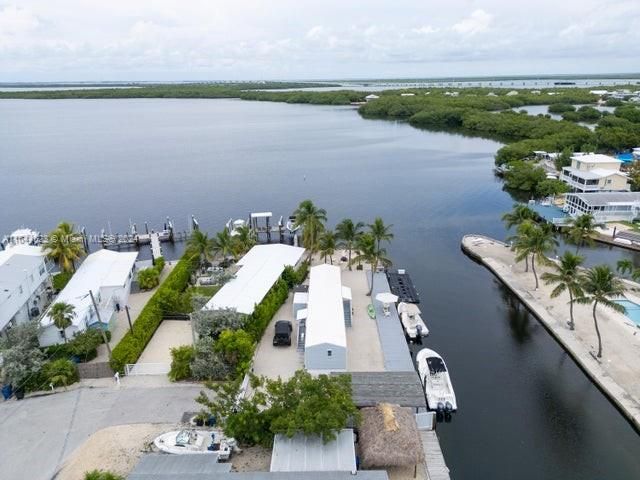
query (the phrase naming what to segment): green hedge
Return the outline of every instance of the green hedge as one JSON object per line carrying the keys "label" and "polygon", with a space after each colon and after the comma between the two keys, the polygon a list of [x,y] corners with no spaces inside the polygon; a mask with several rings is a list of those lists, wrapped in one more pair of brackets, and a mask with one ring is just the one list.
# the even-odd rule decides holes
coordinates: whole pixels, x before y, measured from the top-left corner
{"label": "green hedge", "polygon": [[59,291],[63,289],[67,284],[71,278],[73,274],[72,272],[62,272],[55,274],[52,278],[52,286],[55,291]]}
{"label": "green hedge", "polygon": [[188,248],[180,260],[141,311],[134,324],[134,335],[129,330],[113,350],[110,364],[113,370],[122,372],[125,365],[135,363],[159,326],[165,313],[183,312],[187,309],[184,292],[188,286],[191,275],[197,267],[197,255]]}

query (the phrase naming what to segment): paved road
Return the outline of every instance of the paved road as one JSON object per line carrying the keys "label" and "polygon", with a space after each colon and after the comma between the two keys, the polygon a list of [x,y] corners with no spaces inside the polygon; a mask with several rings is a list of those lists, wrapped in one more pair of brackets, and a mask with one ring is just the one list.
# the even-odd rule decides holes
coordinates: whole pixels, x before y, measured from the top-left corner
{"label": "paved road", "polygon": [[132,423],[150,423],[179,422],[185,411],[197,411],[199,406],[194,400],[202,387],[196,385],[152,387],[124,386],[118,389],[112,386],[99,388],[83,388],[48,396],[0,403],[0,477],[4,480],[50,480],[64,460],[94,432],[109,426]]}

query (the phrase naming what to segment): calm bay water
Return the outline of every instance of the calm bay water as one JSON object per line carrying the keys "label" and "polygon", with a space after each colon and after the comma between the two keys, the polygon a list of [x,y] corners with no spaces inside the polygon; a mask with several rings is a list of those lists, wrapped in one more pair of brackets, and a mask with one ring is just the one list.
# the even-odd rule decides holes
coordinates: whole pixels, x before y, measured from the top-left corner
{"label": "calm bay water", "polygon": [[[534,318],[483,268],[467,258],[459,249],[462,235],[473,232],[505,238],[499,215],[511,208],[512,200],[492,173],[493,155],[500,144],[493,141],[417,130],[405,124],[361,119],[352,108],[243,102],[235,100],[6,100],[0,104],[0,234],[24,225],[47,232],[61,219],[69,219],[94,234],[111,223],[113,231],[124,232],[130,220],[159,227],[167,214],[175,219],[178,229],[187,229],[189,215],[195,214],[204,229],[217,232],[229,218],[246,218],[250,211],[272,210],[275,216],[288,215],[302,199],[309,198],[328,210],[330,225],[347,216],[369,222],[377,214],[394,225],[395,238],[389,250],[397,266],[408,268],[424,301],[421,308],[432,332],[426,344],[442,354],[451,368],[460,408],[451,423],[439,425],[438,432],[454,479],[628,479],[640,476],[640,437]],[[632,254],[600,247],[589,250],[589,263],[610,262]]]}

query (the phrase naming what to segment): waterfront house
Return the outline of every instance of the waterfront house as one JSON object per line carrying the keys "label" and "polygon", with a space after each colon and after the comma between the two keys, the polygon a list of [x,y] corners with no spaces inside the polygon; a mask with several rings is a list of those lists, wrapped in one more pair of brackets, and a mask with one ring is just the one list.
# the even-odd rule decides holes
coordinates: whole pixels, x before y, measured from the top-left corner
{"label": "waterfront house", "polygon": [[627,221],[632,221],[640,216],[640,192],[599,192],[595,193],[569,193],[565,195],[565,200],[564,211],[573,217],[579,216],[583,214],[592,214],[596,222]]}
{"label": "waterfront house", "polygon": [[[137,252],[116,252],[103,249],[87,256],[55,301],[68,303],[74,307],[75,315],[71,325],[65,330],[66,338],[71,338],[77,333],[84,331],[89,328],[99,328],[108,329],[111,322],[115,320],[117,311],[127,303],[130,291]],[[62,332],[54,324],[47,311],[41,320],[42,331],[39,337],[41,347],[62,343],[64,339]],[[99,311],[100,321],[95,311],[89,294],[90,290],[93,294]]]}
{"label": "waterfront house", "polygon": [[628,178],[626,174],[620,171],[622,161],[607,155],[588,153],[590,154],[576,154],[571,157],[571,166],[563,167],[560,179],[571,187],[573,192],[583,193],[596,192],[619,191],[629,191],[630,187],[628,183]]}
{"label": "waterfront house", "polygon": [[45,255],[40,247],[25,245],[14,245],[0,252],[0,335],[2,335],[13,326],[34,318],[38,318],[48,303],[51,292],[50,277]]}
{"label": "waterfront house", "polygon": [[280,277],[286,266],[296,267],[300,262],[305,252],[304,248],[280,244],[268,244],[253,246],[235,265],[234,278],[229,281],[207,302],[204,309],[211,310],[232,309],[240,313],[248,315],[252,314],[256,304],[260,303],[272,287]]}
{"label": "waterfront house", "polygon": [[332,265],[325,264],[312,267],[310,271],[307,312],[304,321],[305,334],[304,339],[304,361],[305,369],[313,373],[324,373],[334,371],[347,371],[347,361],[346,325],[350,325],[351,319],[351,290],[342,286],[340,268]]}

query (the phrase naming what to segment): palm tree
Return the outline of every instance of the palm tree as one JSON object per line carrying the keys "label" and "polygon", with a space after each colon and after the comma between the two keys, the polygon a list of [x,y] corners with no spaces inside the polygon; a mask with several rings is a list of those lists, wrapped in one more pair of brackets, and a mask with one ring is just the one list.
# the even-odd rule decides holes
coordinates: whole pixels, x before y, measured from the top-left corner
{"label": "palm tree", "polygon": [[537,215],[535,212],[526,205],[522,204],[514,204],[511,212],[505,213],[502,217],[502,221],[504,221],[507,229],[517,226],[521,225],[524,221],[530,221],[532,222],[536,219]]}
{"label": "palm tree", "polygon": [[389,242],[393,239],[394,235],[390,230],[393,225],[385,225],[381,217],[375,217],[373,224],[369,224],[370,233],[372,234],[376,242],[376,246],[377,250],[380,250],[380,244],[382,240]]}
{"label": "palm tree", "polygon": [[345,218],[336,227],[336,237],[340,240],[339,244],[342,248],[346,248],[348,251],[348,266],[349,270],[352,270],[351,258],[352,256],[352,251],[358,238],[361,234],[362,229],[364,226],[363,222],[354,223],[351,219]]}
{"label": "palm tree", "polygon": [[216,233],[216,235],[212,240],[212,252],[215,254],[220,254],[225,259],[229,256],[233,256],[235,259],[234,242],[233,238],[229,232],[226,228],[220,232]]}
{"label": "palm tree", "polygon": [[319,251],[323,256],[323,260],[326,264],[326,258],[328,254],[332,265],[333,263],[332,256],[335,252],[336,246],[336,236],[334,232],[330,230],[325,230],[322,234],[319,239]]}
{"label": "palm tree", "polygon": [[49,315],[52,319],[55,326],[62,332],[65,343],[67,343],[66,328],[72,325],[72,321],[76,315],[74,306],[64,302],[57,302],[50,307]]}
{"label": "palm tree", "polygon": [[554,272],[546,272],[541,275],[542,280],[548,285],[552,284],[556,285],[551,294],[551,298],[556,298],[566,290],[568,292],[570,300],[569,302],[570,320],[569,324],[570,330],[574,330],[575,326],[573,312],[573,306],[575,299],[581,297],[583,294],[581,282],[581,274],[579,268],[585,259],[568,251],[560,258],[560,264],[552,263]]}
{"label": "palm tree", "polygon": [[583,214],[572,220],[571,225],[567,233],[570,242],[576,245],[576,255],[578,252],[580,247],[586,244],[592,246],[594,242],[593,238],[592,238],[595,233],[595,228],[594,217],[590,214]]}
{"label": "palm tree", "polygon": [[239,255],[246,253],[249,250],[256,244],[256,239],[254,231],[247,225],[243,225],[235,228],[235,235],[233,236],[233,240],[235,248],[236,253]]}
{"label": "palm tree", "polygon": [[527,250],[527,254],[522,256],[525,261],[525,272],[529,272],[529,262],[528,247],[529,239],[533,231],[536,227],[536,224],[530,220],[526,220],[519,224],[516,230],[516,234],[509,237],[507,239],[511,244],[511,250],[517,253],[516,261],[521,261],[522,259],[518,260],[518,254]]}
{"label": "palm tree", "polygon": [[587,270],[582,277],[582,289],[586,295],[577,299],[578,302],[584,304],[593,304],[592,312],[596,334],[598,339],[598,349],[597,356],[599,359],[602,355],[602,342],[597,319],[596,311],[599,304],[621,313],[625,313],[625,308],[621,305],[615,302],[613,299],[624,295],[626,289],[623,282],[617,278],[608,265],[600,265]]}
{"label": "palm tree", "polygon": [[616,267],[616,271],[622,275],[629,273],[631,274],[631,278],[635,281],[640,280],[640,269],[636,268],[635,267],[632,261],[627,259],[623,259],[618,261]]}
{"label": "palm tree", "polygon": [[55,261],[64,272],[75,272],[75,262],[85,255],[83,243],[79,234],[74,231],[74,225],[68,222],[61,222],[48,236],[43,245],[43,249],[47,257]]}
{"label": "palm tree", "polygon": [[210,239],[207,234],[199,230],[194,230],[189,239],[186,247],[194,250],[199,257],[201,265],[206,261],[212,261],[214,254],[214,239]]}
{"label": "palm tree", "polygon": [[327,219],[326,210],[316,207],[311,200],[305,200],[300,203],[298,207],[294,212],[295,218],[295,226],[303,228],[302,239],[303,246],[309,250],[309,260],[317,248],[320,235],[324,230],[324,223]]}
{"label": "palm tree", "polygon": [[387,267],[391,266],[392,262],[387,256],[386,249],[382,248],[378,249],[377,246],[376,239],[372,233],[364,233],[357,239],[357,255],[352,259],[352,263],[358,263],[362,262],[369,263],[372,268],[371,283],[369,291],[366,295],[371,296],[373,289],[374,275],[379,265],[382,266]]}
{"label": "palm tree", "polygon": [[515,258],[518,263],[531,254],[531,265],[535,280],[535,289],[539,289],[539,283],[537,273],[535,267],[536,258],[540,264],[547,264],[549,261],[545,255],[552,250],[559,244],[555,238],[551,227],[547,223],[527,230],[527,234],[522,237],[521,241],[516,248],[517,253]]}

